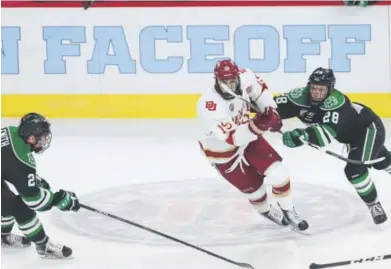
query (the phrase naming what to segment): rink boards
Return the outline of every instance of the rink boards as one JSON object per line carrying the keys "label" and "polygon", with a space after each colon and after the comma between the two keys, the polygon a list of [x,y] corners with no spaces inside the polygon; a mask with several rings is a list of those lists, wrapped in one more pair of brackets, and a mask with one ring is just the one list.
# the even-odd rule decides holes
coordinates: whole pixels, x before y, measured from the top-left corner
{"label": "rink boards", "polygon": [[[47,6],[28,3],[21,7],[5,7],[2,11],[2,115],[9,117],[18,116],[31,111],[37,111],[53,118],[96,118],[105,117],[128,118],[192,118],[196,116],[195,103],[202,92],[213,90],[213,67],[217,60],[228,56],[234,58],[238,65],[252,69],[266,80],[273,94],[285,92],[293,88],[304,86],[311,71],[319,66],[333,68],[337,79],[336,88],[346,93],[354,101],[362,102],[370,106],[383,117],[391,117],[391,33],[390,6],[383,5],[364,8],[343,6],[338,1],[332,6],[279,6],[269,6],[268,2],[243,6],[244,2],[225,3],[224,8],[212,3],[187,3],[179,7],[165,6],[161,3],[140,3],[135,7],[124,7],[125,3],[107,3],[85,11],[79,5],[70,7],[63,3]],[[115,5],[108,9],[102,5]]]}

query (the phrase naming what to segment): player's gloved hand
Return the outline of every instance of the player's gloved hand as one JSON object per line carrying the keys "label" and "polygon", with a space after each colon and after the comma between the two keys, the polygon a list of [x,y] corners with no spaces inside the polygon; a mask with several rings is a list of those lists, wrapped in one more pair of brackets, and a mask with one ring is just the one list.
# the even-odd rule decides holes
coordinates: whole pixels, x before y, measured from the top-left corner
{"label": "player's gloved hand", "polygon": [[264,115],[270,122],[270,126],[269,131],[274,132],[278,132],[281,130],[282,126],[282,122],[279,114],[276,109],[271,107],[267,107],[265,110]]}
{"label": "player's gloved hand", "polygon": [[37,183],[37,187],[45,189],[50,190],[50,186],[48,182],[44,179],[37,175],[36,174]]}
{"label": "player's gloved hand", "polygon": [[271,128],[270,121],[261,113],[257,112],[254,117],[255,118],[250,119],[248,126],[251,132],[255,134],[256,135],[261,135],[265,132],[269,130]]}
{"label": "player's gloved hand", "polygon": [[54,198],[53,203],[56,207],[63,211],[77,211],[81,208],[80,207],[79,201],[75,193],[67,191],[60,189],[62,190],[60,190],[54,194]]}
{"label": "player's gloved hand", "polygon": [[304,141],[308,141],[308,133],[304,130],[306,129],[295,129],[292,131],[284,132],[282,136],[283,142],[284,145],[291,148],[298,147],[303,145],[303,143],[300,139],[300,136]]}
{"label": "player's gloved hand", "polygon": [[276,132],[280,131],[282,127],[282,122],[278,113],[274,108],[270,107],[266,108],[264,113],[256,113],[255,117],[250,121],[249,127],[252,132],[258,135],[260,135],[267,131]]}

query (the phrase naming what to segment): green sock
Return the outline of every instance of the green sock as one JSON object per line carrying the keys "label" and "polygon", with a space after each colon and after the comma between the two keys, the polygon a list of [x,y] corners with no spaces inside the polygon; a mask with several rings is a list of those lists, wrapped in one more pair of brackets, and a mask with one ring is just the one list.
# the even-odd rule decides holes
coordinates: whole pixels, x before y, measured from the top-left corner
{"label": "green sock", "polygon": [[13,216],[1,216],[1,233],[2,235],[6,235],[10,234],[13,228],[15,221],[15,220]]}
{"label": "green sock", "polygon": [[368,173],[367,171],[365,174],[352,178],[349,179],[350,183],[352,184],[363,201],[367,204],[371,204],[377,201],[377,191],[375,185]]}

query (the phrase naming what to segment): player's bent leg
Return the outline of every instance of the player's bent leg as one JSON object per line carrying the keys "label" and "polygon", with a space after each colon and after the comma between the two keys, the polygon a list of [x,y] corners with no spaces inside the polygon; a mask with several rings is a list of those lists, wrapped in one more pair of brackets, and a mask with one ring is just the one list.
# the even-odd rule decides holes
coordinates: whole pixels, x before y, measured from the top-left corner
{"label": "player's bent leg", "polygon": [[263,176],[258,173],[253,167],[244,165],[242,169],[239,165],[231,171],[230,170],[235,160],[231,160],[233,161],[227,163],[221,164],[215,164],[215,166],[221,175],[244,195],[249,201],[254,208],[256,210],[263,216],[278,224],[282,225],[286,225],[288,224],[284,217],[283,213],[276,207],[269,204],[267,198],[267,194],[265,186],[263,184]]}
{"label": "player's bent leg", "polygon": [[367,205],[371,213],[373,220],[375,224],[379,224],[385,222],[387,218],[386,214],[379,201],[375,184],[372,179],[366,166],[363,166],[351,164],[347,164],[345,167],[345,174],[349,181],[353,186],[360,197]]}
{"label": "player's bent leg", "polygon": [[13,207],[13,215],[20,231],[32,242],[36,245],[37,252],[41,257],[62,258],[68,257],[72,254],[72,250],[68,247],[51,242],[44,229],[42,224],[39,219],[37,213],[28,207],[19,196],[16,196],[12,203]]}
{"label": "player's bent leg", "polygon": [[245,157],[252,166],[260,173],[267,176],[267,180],[269,180],[273,186],[273,194],[277,197],[280,206],[287,219],[292,226],[301,230],[304,230],[308,228],[308,223],[304,220],[300,218],[294,208],[291,196],[291,192],[289,174],[282,163],[282,158],[266,140],[262,136],[259,139],[250,143],[245,153]]}
{"label": "player's bent leg", "polygon": [[292,226],[301,230],[305,230],[309,228],[308,222],[299,216],[294,207],[291,195],[291,186],[290,177],[289,173],[287,169],[281,161],[276,161],[268,167],[264,173],[272,185],[272,191],[274,195],[277,199],[278,203],[282,210],[284,214]]}
{"label": "player's bent leg", "polygon": [[29,208],[22,200],[19,195],[13,201],[12,206],[13,204],[13,214],[19,229],[28,239],[36,244],[43,244],[47,242],[48,238],[42,225],[35,211]]}
{"label": "player's bent leg", "polygon": [[293,205],[291,194],[291,186],[290,177],[289,173],[281,161],[276,161],[268,167],[264,173],[267,177],[269,182],[272,186],[272,191],[273,195],[277,198],[280,205],[282,209],[287,210],[292,209]]}
{"label": "player's bent leg", "polygon": [[241,190],[244,195],[246,196],[249,201],[258,212],[263,213],[268,212],[270,208],[268,202],[266,189],[263,183],[263,177],[259,175],[259,181],[257,180],[253,186],[257,186],[258,187],[254,188],[251,187],[247,189]]}

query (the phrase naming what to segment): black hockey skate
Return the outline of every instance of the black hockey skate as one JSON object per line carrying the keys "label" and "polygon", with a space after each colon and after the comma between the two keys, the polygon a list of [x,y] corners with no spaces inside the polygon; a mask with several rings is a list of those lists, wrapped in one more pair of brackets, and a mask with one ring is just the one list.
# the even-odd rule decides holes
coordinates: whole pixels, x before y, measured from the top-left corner
{"label": "black hockey skate", "polygon": [[70,257],[72,253],[72,249],[66,246],[61,245],[59,244],[55,244],[53,243],[49,240],[46,244],[38,245],[36,245],[36,249],[39,255],[43,258],[66,258]]}
{"label": "black hockey skate", "polygon": [[280,208],[270,205],[270,207],[269,211],[262,213],[260,213],[261,215],[275,223],[279,225],[286,226],[290,223],[289,222],[284,215]]}
{"label": "black hockey skate", "polygon": [[281,208],[282,211],[285,217],[288,221],[289,223],[294,229],[302,231],[307,230],[309,227],[309,225],[306,220],[303,219],[299,216],[294,207],[293,206],[291,210],[285,210]]}
{"label": "black hockey skate", "polygon": [[1,243],[2,247],[9,248],[22,248],[29,247],[31,244],[31,242],[27,237],[19,235],[14,234],[10,233],[12,234],[5,235],[1,235]]}
{"label": "black hockey skate", "polygon": [[368,207],[371,213],[373,220],[375,224],[380,224],[384,223],[387,219],[387,216],[379,201],[371,205],[368,205]]}

